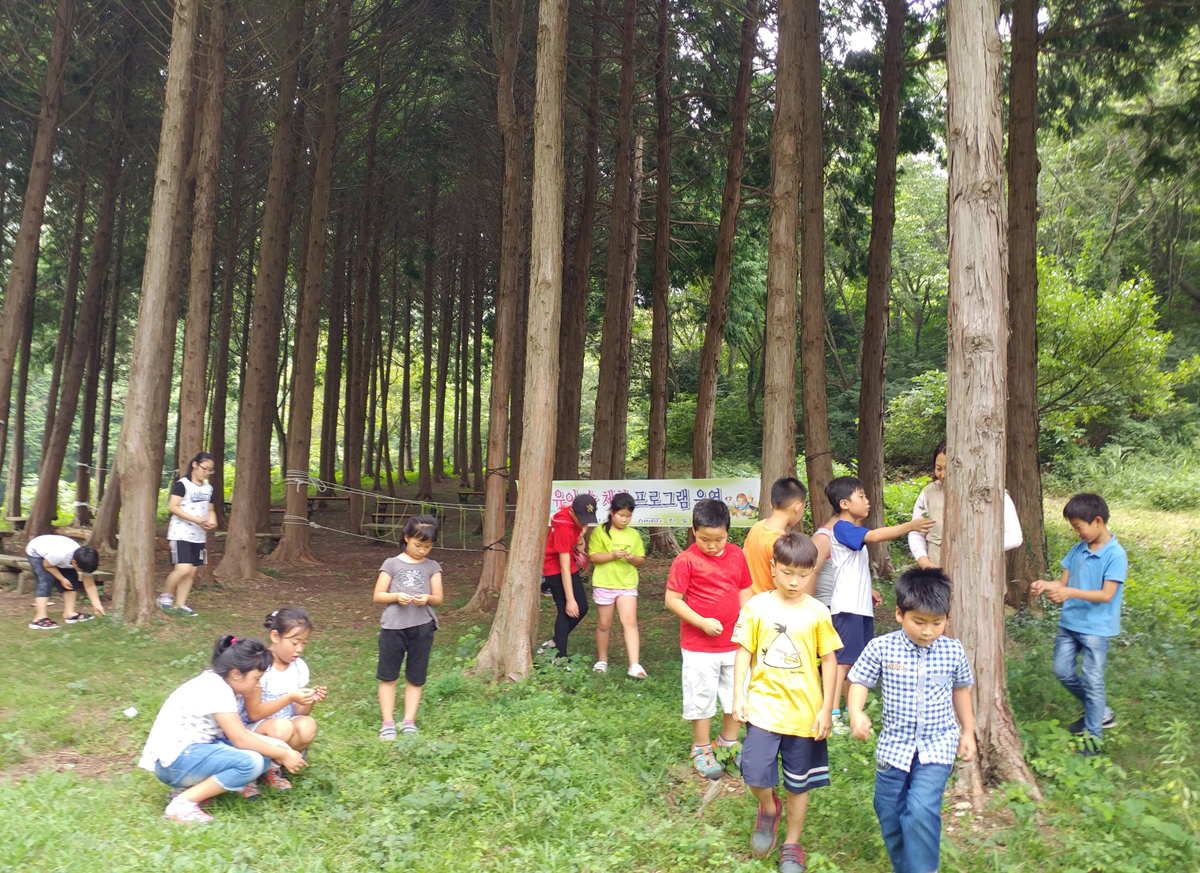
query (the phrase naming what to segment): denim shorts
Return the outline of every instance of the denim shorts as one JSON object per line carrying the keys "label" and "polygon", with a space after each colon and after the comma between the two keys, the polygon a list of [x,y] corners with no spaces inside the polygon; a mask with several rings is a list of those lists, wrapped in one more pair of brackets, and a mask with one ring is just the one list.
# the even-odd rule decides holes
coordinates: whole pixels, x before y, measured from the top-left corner
{"label": "denim shorts", "polygon": [[212,776],[225,791],[235,791],[254,781],[271,766],[271,761],[257,752],[237,748],[222,739],[211,743],[193,744],[184,748],[169,767],[156,762],[155,773],[161,782],[176,788],[187,789]]}
{"label": "denim shorts", "polygon": [[[63,592],[67,590],[57,578],[49,570],[45,569],[42,558],[34,556],[29,556],[30,566],[35,578],[35,597],[48,597],[55,591]],[[66,568],[59,568],[59,572],[70,582],[76,592],[82,591],[82,587],[78,573],[73,566]]]}

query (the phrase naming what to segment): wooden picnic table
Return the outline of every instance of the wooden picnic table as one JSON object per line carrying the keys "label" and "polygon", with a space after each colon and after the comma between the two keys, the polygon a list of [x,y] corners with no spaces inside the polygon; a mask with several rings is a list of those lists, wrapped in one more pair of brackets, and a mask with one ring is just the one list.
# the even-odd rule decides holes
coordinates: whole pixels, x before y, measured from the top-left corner
{"label": "wooden picnic table", "polygon": [[[31,566],[27,556],[0,555],[0,581],[11,581],[15,575],[17,583],[17,593],[22,596],[28,594],[32,589],[34,578]],[[112,571],[98,570],[91,574],[98,585],[113,581],[114,576]]]}
{"label": "wooden picnic table", "polygon": [[309,495],[307,499],[308,512],[310,516],[317,507],[317,503],[344,503],[348,505],[350,499],[349,495],[341,496],[318,494],[314,495]]}
{"label": "wooden picnic table", "polygon": [[469,505],[473,499],[477,500],[479,505],[483,505],[485,501],[486,492],[482,491],[458,490],[458,503],[461,505]]}

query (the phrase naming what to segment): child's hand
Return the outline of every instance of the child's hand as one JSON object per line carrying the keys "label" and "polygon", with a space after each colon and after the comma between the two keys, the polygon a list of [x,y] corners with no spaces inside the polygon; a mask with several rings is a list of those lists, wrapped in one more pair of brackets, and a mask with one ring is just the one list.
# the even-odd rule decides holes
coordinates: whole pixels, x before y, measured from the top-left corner
{"label": "child's hand", "polygon": [[405,605],[409,604],[413,602],[413,597],[409,595],[402,593],[396,593],[396,603],[401,605]]}
{"label": "child's hand", "polygon": [[293,703],[303,706],[310,706],[316,702],[315,690],[307,688],[302,688],[295,691],[291,692],[290,696],[292,699]]}
{"label": "child's hand", "polygon": [[212,519],[206,519],[201,526],[204,530],[208,531],[215,530],[217,526],[217,522]]}
{"label": "child's hand", "polygon": [[723,631],[723,626],[721,622],[714,618],[702,618],[699,627],[709,636],[719,636]]}
{"label": "child's hand", "polygon": [[832,714],[823,709],[817,714],[813,727],[817,740],[824,740],[828,738],[832,731]]}
{"label": "child's hand", "polygon": [[1070,590],[1066,585],[1061,585],[1045,591],[1046,597],[1056,604],[1061,604],[1070,598]]}
{"label": "child's hand", "polygon": [[314,702],[321,702],[326,698],[328,689],[327,686],[319,686],[312,689],[314,694]]}
{"label": "child's hand", "polygon": [[748,723],[748,715],[745,701],[735,701],[733,709],[733,715],[736,720],[741,723]]}
{"label": "child's hand", "polygon": [[872,603],[874,607],[878,607],[882,604],[883,600],[881,593],[879,591],[872,589],[871,595],[872,599]]}
{"label": "child's hand", "polygon": [[937,565],[927,557],[923,556],[917,559],[918,566],[922,569],[932,569],[937,568]]}
{"label": "child's hand", "polygon": [[957,751],[958,757],[965,761],[970,761],[974,759],[977,751],[976,740],[973,734],[964,732],[960,738]]}
{"label": "child's hand", "polygon": [[567,601],[565,606],[565,610],[568,616],[572,618],[578,618],[580,613],[578,604],[574,599]]}
{"label": "child's hand", "polygon": [[410,598],[410,602],[414,604],[421,605],[427,604],[428,600],[428,594],[421,594],[419,595],[415,595]]}
{"label": "child's hand", "polygon": [[935,524],[935,520],[928,518],[913,519],[905,525],[909,532],[915,531],[924,533],[929,531]]}
{"label": "child's hand", "polygon": [[279,756],[276,760],[290,772],[294,773],[301,769],[308,766],[307,761],[303,758],[299,752],[289,748]]}
{"label": "child's hand", "polygon": [[856,739],[862,741],[866,741],[870,740],[872,723],[869,717],[864,713],[851,713],[850,719],[852,736]]}

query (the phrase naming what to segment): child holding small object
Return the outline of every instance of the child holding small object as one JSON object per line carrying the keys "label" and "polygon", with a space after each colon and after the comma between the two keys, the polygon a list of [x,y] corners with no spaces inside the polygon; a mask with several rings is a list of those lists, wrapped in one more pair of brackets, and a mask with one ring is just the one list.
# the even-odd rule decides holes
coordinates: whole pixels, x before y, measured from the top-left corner
{"label": "child holding small object", "polygon": [[869,689],[882,681],[883,725],[876,748],[876,783],[874,804],[889,857],[897,873],[936,873],[939,866],[942,798],[956,756],[971,761],[976,753],[971,687],[974,681],[962,642],[944,636],[950,608],[951,582],[938,568],[908,570],[896,580],[896,618],[902,629],[870,640],[849,673],[848,707],[853,738],[868,742],[872,723],[863,711]]}
{"label": "child holding small object", "polygon": [[93,615],[75,611],[78,588],[83,587],[97,615],[105,614],[94,579],[94,574],[99,561],[95,548],[80,545],[74,540],[63,535],[48,534],[33,538],[26,546],[26,555],[35,578],[35,618],[28,626],[32,630],[55,630],[60,626],[48,616],[49,598],[55,589],[63,593],[63,617],[66,624],[74,624],[91,620]]}
{"label": "child holding small object", "polygon": [[593,597],[599,612],[596,633],[598,658],[592,670],[602,673],[607,672],[609,639],[615,611],[620,616],[629,661],[628,676],[643,680],[648,677],[640,662],[640,638],[637,623],[638,569],[645,561],[645,551],[640,532],[630,526],[636,503],[630,494],[621,491],[612,498],[608,520],[591,534],[588,550],[590,559],[595,566],[592,577]]}
{"label": "child holding small object", "polygon": [[207,823],[213,818],[200,808],[200,804],[222,793],[231,791],[251,800],[261,796],[253,782],[267,770],[273,760],[294,772],[308,765],[301,755],[283,742],[248,731],[238,713],[238,697],[252,693],[273,660],[263,641],[226,635],[216,640],[210,669],[178,687],[163,704],[150,731],[138,766],[153,773],[164,783],[180,791],[172,796],[163,818],[184,823]]}
{"label": "child holding small object", "polygon": [[[267,615],[264,625],[270,632],[271,667],[266,671],[259,685],[242,699],[240,709],[243,720],[249,730],[280,740],[304,755],[315,737],[317,724],[310,714],[314,705],[326,697],[326,686],[308,688],[310,671],[302,656],[312,630],[312,622],[306,610],[298,607],[285,607]],[[292,787],[279,768],[275,766],[268,769],[259,779],[277,790],[286,790]]]}
{"label": "child holding small object", "polygon": [[374,591],[374,603],[386,605],[381,620],[377,674],[382,723],[379,735],[381,740],[392,741],[398,736],[394,715],[396,685],[403,666],[406,680],[403,718],[400,733],[417,734],[415,719],[426,680],[429,660],[438,620],[432,608],[443,602],[442,569],[440,564],[428,558],[439,531],[438,521],[431,515],[418,515],[409,519],[403,529],[404,549],[398,556],[387,559],[379,570]]}

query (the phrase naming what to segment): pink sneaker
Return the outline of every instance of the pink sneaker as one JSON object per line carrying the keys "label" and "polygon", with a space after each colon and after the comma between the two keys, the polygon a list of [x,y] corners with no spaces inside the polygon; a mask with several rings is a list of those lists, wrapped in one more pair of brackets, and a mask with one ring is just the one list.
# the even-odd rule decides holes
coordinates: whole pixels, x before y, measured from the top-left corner
{"label": "pink sneaker", "polygon": [[180,822],[186,824],[204,824],[213,821],[213,817],[204,811],[196,803],[177,798],[170,802],[164,812],[164,820]]}

